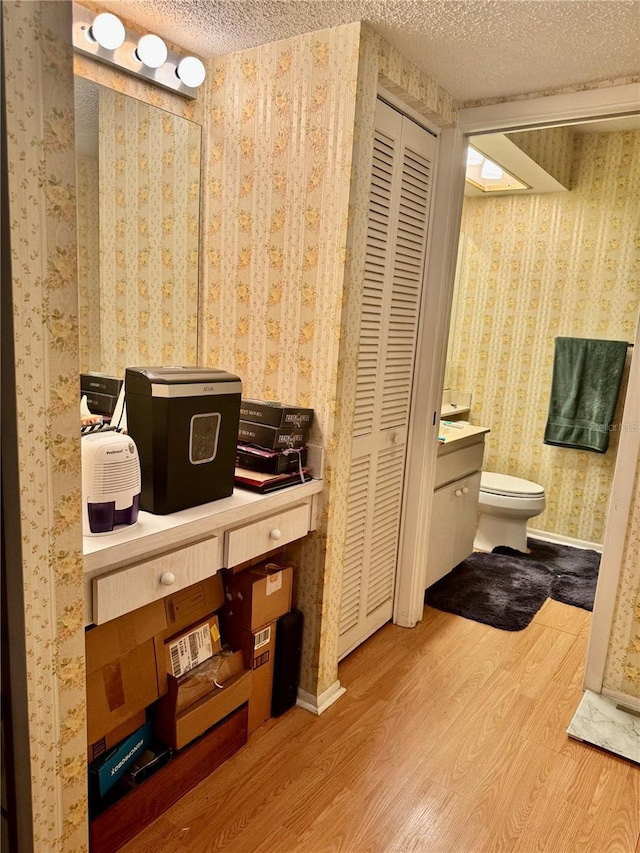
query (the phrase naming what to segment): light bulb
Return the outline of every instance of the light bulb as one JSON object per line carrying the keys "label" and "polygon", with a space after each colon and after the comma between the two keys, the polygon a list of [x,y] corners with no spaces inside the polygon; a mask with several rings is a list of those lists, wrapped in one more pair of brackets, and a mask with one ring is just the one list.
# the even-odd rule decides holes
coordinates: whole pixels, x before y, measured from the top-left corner
{"label": "light bulb", "polygon": [[197,57],[189,56],[182,59],[177,66],[176,73],[180,80],[186,85],[193,88],[200,86],[204,81],[206,74],[205,68],[202,62]]}
{"label": "light bulb", "polygon": [[469,146],[467,157],[467,165],[472,166],[476,166],[481,164],[485,160],[482,154],[473,148]]}
{"label": "light bulb", "polygon": [[146,66],[150,68],[158,68],[162,66],[166,60],[168,53],[167,48],[163,40],[157,36],[152,34],[148,34],[143,36],[139,39],[135,53],[138,59]]}
{"label": "light bulb", "polygon": [[110,13],[100,13],[94,20],[89,30],[90,37],[94,40],[102,47],[109,50],[115,50],[123,44],[125,40],[125,28],[121,21],[114,15]]}
{"label": "light bulb", "polygon": [[481,172],[481,176],[483,179],[494,180],[498,180],[502,178],[504,174],[503,169],[496,164],[489,160],[485,160]]}

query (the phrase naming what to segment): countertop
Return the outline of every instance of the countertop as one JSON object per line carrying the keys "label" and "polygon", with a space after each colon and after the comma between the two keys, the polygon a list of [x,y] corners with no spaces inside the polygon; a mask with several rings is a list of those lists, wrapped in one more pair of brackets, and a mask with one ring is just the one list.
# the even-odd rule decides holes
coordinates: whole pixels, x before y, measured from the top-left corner
{"label": "countertop", "polygon": [[285,509],[322,491],[323,480],[312,480],[306,483],[275,491],[265,495],[235,487],[233,494],[229,497],[167,515],[156,515],[141,511],[136,525],[121,527],[115,532],[98,536],[83,536],[84,568],[85,576],[98,570],[119,567],[140,558],[146,558],[175,544],[185,545],[211,534],[216,530],[250,522],[277,510]]}
{"label": "countertop", "polygon": [[438,456],[442,456],[454,451],[484,440],[485,433],[490,432],[490,428],[466,424],[460,428],[446,426],[441,420],[438,435],[445,438],[445,442],[438,445]]}

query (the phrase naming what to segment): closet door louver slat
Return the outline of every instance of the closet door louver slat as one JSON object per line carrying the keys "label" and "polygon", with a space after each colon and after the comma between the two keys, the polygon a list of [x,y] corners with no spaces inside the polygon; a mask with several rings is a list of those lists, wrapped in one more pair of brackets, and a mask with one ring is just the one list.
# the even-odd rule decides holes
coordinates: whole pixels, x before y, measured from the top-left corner
{"label": "closet door louver slat", "polygon": [[374,142],[374,175],[372,181],[366,254],[357,378],[356,399],[354,418],[354,437],[369,435],[373,429],[381,345],[384,293],[388,252],[395,140],[377,131]]}
{"label": "closet door louver slat", "polygon": [[399,520],[403,475],[404,449],[398,447],[381,451],[378,458],[377,475],[373,500],[371,548],[367,581],[366,614],[369,615],[381,605],[392,599],[395,579],[395,563],[397,548],[397,529]]}
{"label": "closet door louver slat", "polygon": [[[383,383],[381,427],[385,429],[401,426],[408,423],[420,305],[428,221],[426,215],[429,206],[430,184],[430,162],[418,153],[405,147],[402,163],[402,178],[400,190],[400,205],[396,235],[394,272],[392,282],[388,326],[389,335],[387,345]],[[419,225],[404,215],[402,203],[410,190],[412,197],[418,198],[425,215]],[[419,190],[414,175],[419,168],[422,180]]]}
{"label": "closet door louver slat", "polygon": [[340,636],[344,634],[358,625],[360,612],[361,585],[364,555],[366,548],[366,519],[369,491],[369,457],[367,456],[355,461],[351,466],[347,510],[347,533],[345,546],[343,584],[340,618]]}
{"label": "closet door louver slat", "polygon": [[352,456],[348,494],[340,625],[339,656],[348,653],[392,617],[402,503],[406,449],[421,298],[435,141],[427,132],[378,101],[372,170],[357,371]]}

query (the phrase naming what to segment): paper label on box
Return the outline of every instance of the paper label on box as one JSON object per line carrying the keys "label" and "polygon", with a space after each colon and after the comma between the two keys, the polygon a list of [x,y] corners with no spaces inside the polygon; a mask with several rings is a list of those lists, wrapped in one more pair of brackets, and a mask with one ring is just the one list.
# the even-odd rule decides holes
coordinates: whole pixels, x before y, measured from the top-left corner
{"label": "paper label on box", "polygon": [[254,639],[254,651],[266,645],[268,645],[271,639],[271,626],[268,627],[256,633]]}
{"label": "paper label on box", "polygon": [[169,645],[172,673],[175,678],[180,677],[212,656],[213,652],[210,628],[209,624],[205,623]]}
{"label": "paper label on box", "polygon": [[282,572],[278,572],[273,574],[268,575],[266,579],[266,596],[270,595],[278,591],[282,588]]}
{"label": "paper label on box", "polygon": [[220,640],[220,633],[217,621],[211,626],[211,636],[214,644]]}

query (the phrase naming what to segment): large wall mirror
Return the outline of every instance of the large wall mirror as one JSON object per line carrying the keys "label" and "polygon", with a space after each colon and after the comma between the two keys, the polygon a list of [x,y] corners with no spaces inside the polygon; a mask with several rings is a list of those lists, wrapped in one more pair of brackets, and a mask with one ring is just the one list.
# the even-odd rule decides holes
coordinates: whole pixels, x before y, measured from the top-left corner
{"label": "large wall mirror", "polygon": [[122,377],[127,365],[197,364],[200,199],[201,129],[198,124],[76,76],[76,156],[77,172],[79,318],[81,371],[99,371]]}

